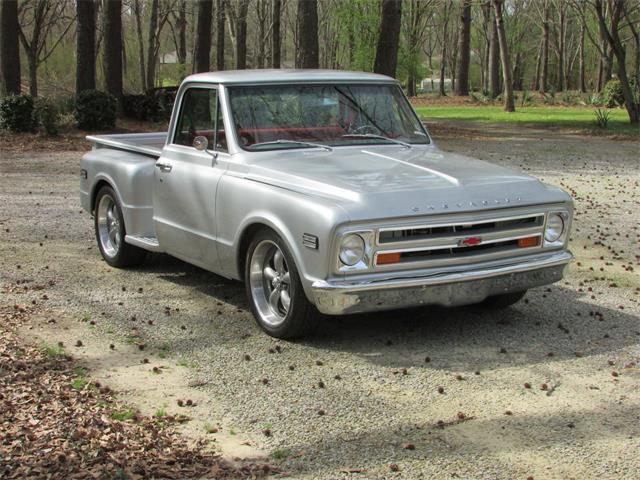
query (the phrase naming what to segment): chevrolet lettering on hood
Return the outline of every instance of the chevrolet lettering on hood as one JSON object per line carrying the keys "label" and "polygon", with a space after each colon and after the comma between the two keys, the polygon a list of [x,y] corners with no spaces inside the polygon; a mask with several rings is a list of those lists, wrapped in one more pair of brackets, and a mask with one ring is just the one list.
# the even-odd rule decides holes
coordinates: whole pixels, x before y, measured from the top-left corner
{"label": "chevrolet lettering on hood", "polygon": [[572,256],[567,247],[574,206],[569,194],[522,172],[437,148],[404,94],[398,81],[380,74],[324,70],[248,70],[204,73],[188,76],[179,89],[168,132],[89,136],[94,148],[81,159],[80,194],[83,208],[93,216],[97,243],[105,262],[118,269],[140,264],[148,251],[164,252],[225,277],[243,282],[249,305],[258,325],[268,334],[285,340],[308,333],[321,318],[317,314],[337,315],[411,307],[448,306],[481,303],[498,308],[517,303],[528,289],[560,281]]}

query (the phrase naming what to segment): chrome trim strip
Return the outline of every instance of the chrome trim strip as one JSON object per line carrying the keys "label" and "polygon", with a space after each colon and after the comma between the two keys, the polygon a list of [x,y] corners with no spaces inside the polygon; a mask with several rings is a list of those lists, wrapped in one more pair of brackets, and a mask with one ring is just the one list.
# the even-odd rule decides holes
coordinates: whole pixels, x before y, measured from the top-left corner
{"label": "chrome trim strip", "polygon": [[416,276],[414,271],[414,276],[389,276],[381,278],[354,280],[332,281],[318,280],[312,283],[313,290],[339,292],[343,294],[364,291],[393,288],[405,288],[475,280],[550,267],[567,264],[574,258],[570,251],[564,250],[548,254],[514,259],[510,262],[491,266],[483,265],[475,265],[475,268],[458,271],[439,271]]}
{"label": "chrome trim strip", "polygon": [[[469,237],[467,236],[462,236],[458,237],[447,237],[446,240],[455,240],[455,243],[421,247],[398,249],[393,249],[385,250],[381,249],[376,252],[376,258],[379,253],[403,253],[423,251],[444,250],[455,248],[466,248],[459,245],[459,241]],[[483,240],[478,244],[473,246],[478,246],[510,241],[533,237],[542,237],[542,233],[531,233],[522,235],[500,238],[496,238],[487,240]],[[541,241],[540,243],[534,247],[541,247]],[[474,247],[465,247],[469,249]]]}
{"label": "chrome trim strip", "polygon": [[428,224],[423,224],[411,226],[385,227],[378,229],[378,232],[408,230],[426,228],[436,228],[469,225],[476,225],[480,224],[514,220],[537,217],[543,217],[546,213],[538,213],[534,214],[528,214],[516,216],[494,218],[492,219],[467,222]]}

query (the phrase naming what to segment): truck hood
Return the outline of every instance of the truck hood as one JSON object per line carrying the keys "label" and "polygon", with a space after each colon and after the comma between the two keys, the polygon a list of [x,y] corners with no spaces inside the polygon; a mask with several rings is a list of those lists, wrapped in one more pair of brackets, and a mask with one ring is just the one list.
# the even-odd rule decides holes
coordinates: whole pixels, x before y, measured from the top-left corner
{"label": "truck hood", "polygon": [[369,146],[361,147],[336,148],[332,151],[293,150],[264,153],[253,157],[247,167],[246,178],[284,188],[308,195],[327,197],[344,208],[352,221],[369,219],[471,211],[567,201],[569,196],[560,189],[548,186],[533,177],[466,156],[441,151],[434,146],[415,147],[411,149],[393,146]]}

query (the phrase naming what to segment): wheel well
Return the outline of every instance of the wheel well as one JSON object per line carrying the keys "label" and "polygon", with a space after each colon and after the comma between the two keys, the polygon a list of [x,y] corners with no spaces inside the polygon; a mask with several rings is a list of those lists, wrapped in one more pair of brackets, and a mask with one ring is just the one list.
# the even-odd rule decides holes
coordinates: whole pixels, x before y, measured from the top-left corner
{"label": "wheel well", "polygon": [[90,202],[92,212],[93,212],[95,205],[96,198],[99,191],[105,186],[107,186],[113,188],[106,180],[100,180],[95,186],[92,192],[91,197],[91,204]]}
{"label": "wheel well", "polygon": [[268,225],[261,223],[255,223],[246,227],[244,231],[242,232],[238,248],[238,256],[237,261],[239,277],[244,282],[244,272],[246,260],[246,252],[253,238],[260,230],[266,229],[273,230]]}

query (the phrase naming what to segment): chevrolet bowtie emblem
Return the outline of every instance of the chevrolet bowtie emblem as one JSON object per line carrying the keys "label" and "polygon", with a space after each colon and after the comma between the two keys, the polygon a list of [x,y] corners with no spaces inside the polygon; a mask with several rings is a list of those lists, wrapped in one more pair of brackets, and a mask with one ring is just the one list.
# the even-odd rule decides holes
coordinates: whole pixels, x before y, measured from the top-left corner
{"label": "chevrolet bowtie emblem", "polygon": [[479,245],[482,241],[481,237],[466,237],[468,238],[460,239],[458,242],[458,246],[463,247]]}

